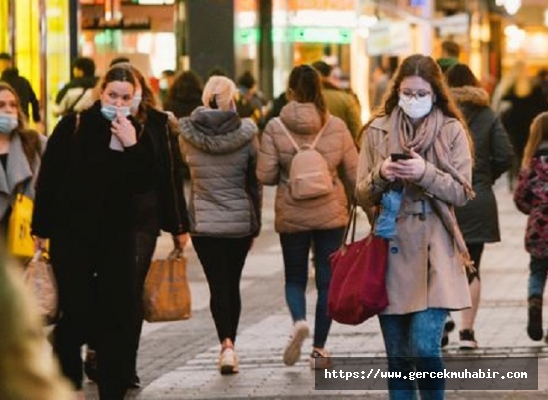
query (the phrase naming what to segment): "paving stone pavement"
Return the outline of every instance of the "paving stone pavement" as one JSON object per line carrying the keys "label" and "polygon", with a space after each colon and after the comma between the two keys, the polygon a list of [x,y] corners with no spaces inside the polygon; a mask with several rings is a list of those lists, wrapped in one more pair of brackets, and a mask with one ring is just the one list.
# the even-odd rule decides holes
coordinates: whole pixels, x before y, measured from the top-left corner
{"label": "paving stone pavement", "polygon": [[[388,398],[387,391],[322,391],[314,389],[315,375],[309,368],[307,356],[312,344],[310,338],[304,342],[302,359],[293,367],[284,367],[281,357],[291,326],[289,315],[284,301],[281,256],[276,236],[272,230],[273,214],[267,208],[272,206],[272,200],[265,202],[264,231],[251,253],[245,268],[242,281],[243,303],[242,320],[238,336],[237,349],[240,360],[240,373],[233,376],[221,376],[216,368],[219,348],[208,308],[208,293],[205,281],[189,252],[189,273],[193,295],[193,316],[189,321],[161,324],[145,324],[139,358],[139,371],[144,384],[143,388],[130,394],[128,398],[140,400],[229,399],[251,398],[256,399],[353,399],[359,397],[378,399]],[[444,353],[446,358],[467,355],[478,357],[500,356],[504,357],[525,356],[538,357],[539,371],[539,391],[447,391],[446,399],[548,399],[548,383],[543,378],[548,373],[548,349],[544,342],[532,342],[526,334],[526,293],[529,257],[522,246],[526,217],[518,212],[514,206],[505,180],[501,179],[496,186],[503,242],[486,245],[481,267],[482,298],[475,328],[480,349],[466,353],[458,349],[459,313],[452,313],[457,326]],[[384,357],[384,349],[377,318],[356,326],[346,326],[334,323],[328,341],[328,349],[336,357]],[[315,289],[307,294],[309,321],[313,327]],[[88,400],[94,398],[94,389],[87,385]],[[166,243],[161,241],[158,252],[164,251]]]}

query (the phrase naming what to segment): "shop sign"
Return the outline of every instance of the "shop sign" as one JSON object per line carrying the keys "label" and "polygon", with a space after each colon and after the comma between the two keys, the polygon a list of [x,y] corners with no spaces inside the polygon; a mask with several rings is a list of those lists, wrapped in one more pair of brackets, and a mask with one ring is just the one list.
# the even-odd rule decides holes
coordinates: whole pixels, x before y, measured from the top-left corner
{"label": "shop sign", "polygon": [[369,56],[386,55],[397,55],[411,52],[412,46],[411,40],[412,36],[411,28],[408,22],[403,21],[399,22],[379,21],[378,23],[369,28],[369,33],[367,43],[367,52]]}
{"label": "shop sign", "polygon": [[433,25],[439,28],[440,36],[457,35],[467,35],[469,31],[469,15],[466,13],[460,13],[458,14],[434,20]]}

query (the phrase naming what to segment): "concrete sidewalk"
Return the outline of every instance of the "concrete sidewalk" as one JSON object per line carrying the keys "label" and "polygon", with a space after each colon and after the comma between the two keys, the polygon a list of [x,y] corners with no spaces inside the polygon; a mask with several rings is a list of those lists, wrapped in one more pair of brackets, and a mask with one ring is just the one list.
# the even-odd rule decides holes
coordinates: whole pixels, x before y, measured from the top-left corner
{"label": "concrete sidewalk", "polygon": [[[312,397],[316,399],[339,398],[354,398],[365,395],[369,398],[387,398],[387,391],[318,391],[314,389],[314,372],[309,369],[308,358],[312,343],[310,338],[305,341],[302,358],[295,366],[287,367],[282,363],[282,354],[291,326],[289,314],[283,302],[283,279],[279,246],[273,239],[260,252],[252,251],[245,268],[242,283],[243,290],[254,288],[258,294],[255,307],[268,307],[261,300],[272,303],[272,299],[278,299],[267,314],[259,315],[239,331],[237,349],[240,360],[240,374],[232,376],[221,376],[216,368],[219,349],[207,309],[208,297],[207,286],[203,280],[192,282],[194,305],[197,315],[203,315],[202,322],[192,320],[169,324],[149,324],[145,325],[143,342],[151,341],[163,333],[166,340],[175,340],[165,332],[188,329],[188,334],[206,324],[211,346],[196,342],[195,348],[188,347],[171,363],[173,367],[145,384],[143,389],[132,394],[131,398],[146,400],[163,400],[249,398],[296,399]],[[450,337],[450,342],[445,351],[448,357],[466,354],[482,357],[495,356],[539,356],[539,378],[548,372],[548,349],[543,342],[532,342],[526,334],[527,305],[526,296],[529,257],[522,246],[526,217],[516,210],[505,182],[502,178],[496,186],[503,242],[486,246],[481,266],[482,300],[475,328],[480,349],[465,353],[458,350],[458,338],[459,314],[453,314],[457,327]],[[384,348],[377,318],[358,326],[345,326],[334,322],[327,346],[334,357],[384,357]],[[533,399],[548,398],[548,384],[540,378],[538,391],[447,391],[447,399]],[[139,366],[145,369],[150,362],[161,362],[161,356],[153,353],[155,347],[141,347],[140,360],[149,360]],[[315,301],[315,289],[308,294],[308,316],[312,327]],[[272,212],[267,212],[265,226],[272,223]],[[244,299],[243,320],[247,312]],[[201,326],[188,327],[194,321]],[[176,340],[186,342],[184,335]]]}

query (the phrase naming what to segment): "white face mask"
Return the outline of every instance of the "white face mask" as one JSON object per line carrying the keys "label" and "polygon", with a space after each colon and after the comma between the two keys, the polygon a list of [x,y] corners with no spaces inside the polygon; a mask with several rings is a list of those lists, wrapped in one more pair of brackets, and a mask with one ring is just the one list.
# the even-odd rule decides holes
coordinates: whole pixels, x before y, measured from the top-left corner
{"label": "white face mask", "polygon": [[428,95],[421,97],[414,96],[405,99],[400,95],[399,103],[398,104],[409,117],[415,119],[421,118],[427,115],[432,109],[433,103],[432,95]]}

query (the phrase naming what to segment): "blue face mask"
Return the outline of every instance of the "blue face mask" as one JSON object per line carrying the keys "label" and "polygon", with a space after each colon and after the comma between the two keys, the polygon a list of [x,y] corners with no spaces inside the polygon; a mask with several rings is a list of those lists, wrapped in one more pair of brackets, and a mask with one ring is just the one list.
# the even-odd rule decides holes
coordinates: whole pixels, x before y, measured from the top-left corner
{"label": "blue face mask", "polygon": [[103,105],[101,108],[101,112],[102,114],[107,120],[112,121],[116,118],[119,109],[120,112],[121,110],[121,114],[126,117],[130,115],[130,107],[125,106],[119,107],[111,105]]}
{"label": "blue face mask", "polygon": [[17,116],[15,115],[0,113],[0,134],[10,134],[13,130],[17,128],[19,123],[18,122]]}

